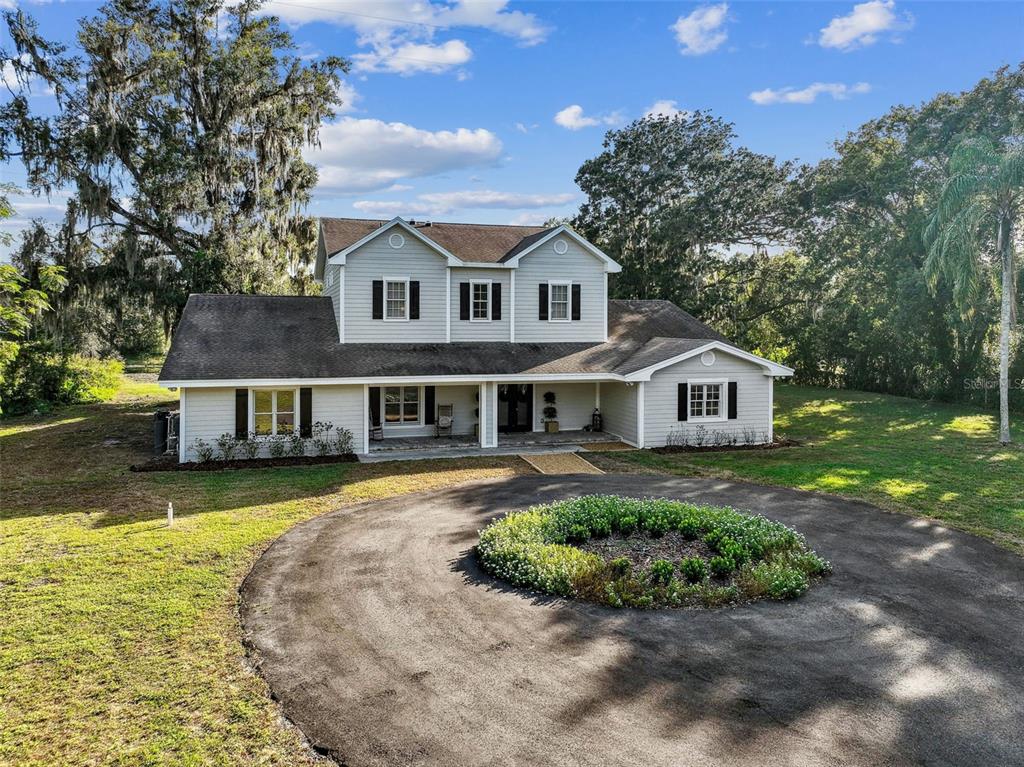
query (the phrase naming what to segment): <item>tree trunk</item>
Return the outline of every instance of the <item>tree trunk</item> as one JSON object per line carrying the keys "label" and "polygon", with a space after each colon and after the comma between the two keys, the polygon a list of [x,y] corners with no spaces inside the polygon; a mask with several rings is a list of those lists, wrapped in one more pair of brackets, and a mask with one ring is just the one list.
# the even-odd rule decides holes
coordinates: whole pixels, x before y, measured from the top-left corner
{"label": "tree trunk", "polygon": [[1009,419],[1009,356],[1013,294],[1013,261],[1012,220],[1008,212],[1000,216],[997,244],[1002,270],[999,351],[1000,424],[1000,431],[999,441],[1006,446],[1011,442]]}

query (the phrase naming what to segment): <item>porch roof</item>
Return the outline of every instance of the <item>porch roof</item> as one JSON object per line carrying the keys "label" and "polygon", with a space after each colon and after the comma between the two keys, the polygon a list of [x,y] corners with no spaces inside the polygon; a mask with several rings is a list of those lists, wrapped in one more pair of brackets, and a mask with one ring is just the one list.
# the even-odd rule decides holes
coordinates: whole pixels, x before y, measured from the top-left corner
{"label": "porch roof", "polygon": [[392,377],[606,374],[618,378],[713,341],[728,343],[724,337],[667,301],[609,301],[609,341],[602,343],[507,343],[503,342],[416,344],[339,343],[330,298],[321,297],[216,295],[198,294],[190,296],[159,378],[162,382],[184,383],[188,381],[294,379],[358,379]]}

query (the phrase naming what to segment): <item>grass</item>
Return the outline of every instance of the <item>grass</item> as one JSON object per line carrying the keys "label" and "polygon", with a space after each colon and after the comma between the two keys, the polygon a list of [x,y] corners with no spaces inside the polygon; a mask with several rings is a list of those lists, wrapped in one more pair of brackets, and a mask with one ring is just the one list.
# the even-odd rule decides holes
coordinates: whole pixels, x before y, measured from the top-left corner
{"label": "grass", "polygon": [[605,454],[605,458],[666,473],[734,478],[853,497],[896,511],[937,519],[948,525],[988,538],[1024,555],[1024,449],[1019,445],[1004,447],[997,444],[995,415],[974,409],[861,392],[848,392],[792,386],[777,386],[775,398],[776,433],[802,441],[802,446],[768,451],[657,454],[645,450]]}
{"label": "grass", "polygon": [[[42,418],[11,419],[0,424],[2,503],[0,515],[0,764],[184,764],[274,765],[313,762],[294,730],[282,726],[262,680],[247,669],[235,614],[237,586],[264,547],[293,524],[345,504],[527,470],[514,458],[375,464],[346,464],[205,473],[129,473],[125,467],[146,457],[152,408],[174,396],[139,375],[128,375],[114,402],[69,408]],[[177,515],[173,528],[165,525],[167,501],[173,501]]]}

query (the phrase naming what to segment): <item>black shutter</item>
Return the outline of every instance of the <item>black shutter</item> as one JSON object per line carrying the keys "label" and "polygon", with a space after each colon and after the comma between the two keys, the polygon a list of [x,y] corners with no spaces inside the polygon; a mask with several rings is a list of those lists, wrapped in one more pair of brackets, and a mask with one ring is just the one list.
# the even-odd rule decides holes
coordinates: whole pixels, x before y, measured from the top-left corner
{"label": "black shutter", "polygon": [[460,320],[467,321],[470,319],[470,283],[464,282],[460,284]]}
{"label": "black shutter", "polygon": [[581,286],[578,284],[573,284],[571,287],[572,302],[571,315],[571,320],[576,321],[580,320],[581,294]]}
{"label": "black shutter", "polygon": [[371,424],[381,425],[380,412],[380,405],[381,391],[380,387],[369,387],[369,404]]}
{"label": "black shutter", "polygon": [[300,387],[299,417],[300,435],[303,439],[312,437],[312,391],[311,387]]}
{"label": "black shutter", "polygon": [[678,383],[677,390],[677,421],[688,421],[688,416],[689,402],[688,383]]}
{"label": "black shutter", "polygon": [[731,420],[737,419],[737,382],[732,381],[728,383],[728,419]]}
{"label": "black shutter", "polygon": [[420,281],[410,281],[409,286],[409,295],[410,305],[409,316],[411,320],[418,320],[420,317]]}
{"label": "black shutter", "polygon": [[491,287],[491,300],[492,304],[491,309],[491,320],[501,320],[501,283],[493,283]]}
{"label": "black shutter", "polygon": [[539,320],[544,321],[548,320],[548,285],[542,282],[539,286],[539,311],[538,316]]}
{"label": "black shutter", "polygon": [[247,438],[248,434],[248,389],[242,388],[236,389],[235,408],[235,438],[242,440]]}
{"label": "black shutter", "polygon": [[435,386],[424,386],[424,424],[430,425],[435,423]]}
{"label": "black shutter", "polygon": [[374,280],[372,283],[372,319],[378,320],[383,318],[383,305],[384,301],[383,294],[383,280]]}

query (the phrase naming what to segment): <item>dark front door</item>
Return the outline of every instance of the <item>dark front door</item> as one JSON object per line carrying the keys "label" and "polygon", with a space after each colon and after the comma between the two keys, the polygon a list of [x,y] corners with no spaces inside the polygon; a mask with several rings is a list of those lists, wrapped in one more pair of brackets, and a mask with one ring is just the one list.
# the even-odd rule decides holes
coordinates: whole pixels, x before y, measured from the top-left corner
{"label": "dark front door", "polygon": [[509,384],[498,386],[498,432],[524,432],[532,430],[533,416],[533,384]]}

